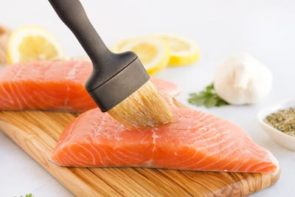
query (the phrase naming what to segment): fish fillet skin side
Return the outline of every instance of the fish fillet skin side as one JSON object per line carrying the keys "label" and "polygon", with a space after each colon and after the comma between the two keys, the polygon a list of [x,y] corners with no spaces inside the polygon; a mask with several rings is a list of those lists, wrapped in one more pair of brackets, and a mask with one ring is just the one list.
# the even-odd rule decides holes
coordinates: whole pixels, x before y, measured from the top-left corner
{"label": "fish fillet skin side", "polygon": [[202,171],[222,171],[237,172],[260,173],[273,173],[279,169],[278,162],[270,152],[256,144],[241,128],[230,122],[206,113],[173,105],[174,121],[175,122],[152,129],[141,130],[137,129],[128,129],[121,124],[115,121],[107,114],[102,113],[98,108],[90,110],[82,114],[67,127],[61,137],[53,153],[52,160],[57,164],[61,166],[88,167],[138,167],[159,168]]}
{"label": "fish fillet skin side", "polygon": [[[97,107],[96,105],[85,89],[84,85],[92,71],[92,65],[90,61],[82,61],[72,60],[70,61],[41,61],[23,64],[7,66],[0,71],[0,110],[13,110],[17,111],[22,110],[45,110],[56,111],[79,112],[83,112]],[[178,94],[179,90],[175,85],[169,82],[158,79],[151,79],[159,89],[163,92],[174,94]]]}

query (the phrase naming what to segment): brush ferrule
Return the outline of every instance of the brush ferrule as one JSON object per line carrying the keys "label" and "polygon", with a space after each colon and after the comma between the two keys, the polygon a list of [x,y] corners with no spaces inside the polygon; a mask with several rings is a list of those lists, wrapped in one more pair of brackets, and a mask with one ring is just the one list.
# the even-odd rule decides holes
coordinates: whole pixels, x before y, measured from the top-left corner
{"label": "brush ferrule", "polygon": [[[136,91],[149,80],[149,76],[146,71],[142,64],[138,58],[134,60],[122,70],[95,88],[93,89],[88,82],[87,88],[89,93],[100,108],[104,112],[109,110],[121,102],[129,96]],[[93,74],[90,78],[100,77]]]}

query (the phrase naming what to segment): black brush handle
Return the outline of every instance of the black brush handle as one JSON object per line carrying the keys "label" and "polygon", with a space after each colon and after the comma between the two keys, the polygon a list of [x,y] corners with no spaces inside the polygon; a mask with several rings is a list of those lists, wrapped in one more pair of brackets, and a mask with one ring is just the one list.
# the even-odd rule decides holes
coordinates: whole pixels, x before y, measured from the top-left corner
{"label": "black brush handle", "polygon": [[61,19],[75,35],[91,59],[94,67],[92,74],[86,84],[86,88],[94,100],[101,109],[103,111],[107,111],[125,99],[138,89],[149,80],[149,77],[138,57],[132,52],[128,52],[117,54],[115,54],[109,51],[103,42],[90,22],[79,0],[49,0],[49,1],[56,12]]}
{"label": "black brush handle", "polygon": [[82,5],[79,0],[48,0],[60,18],[69,28],[73,32],[88,55],[91,59],[93,63],[95,68],[102,69],[107,61],[110,59],[112,54],[105,45],[90,22],[86,14]]}

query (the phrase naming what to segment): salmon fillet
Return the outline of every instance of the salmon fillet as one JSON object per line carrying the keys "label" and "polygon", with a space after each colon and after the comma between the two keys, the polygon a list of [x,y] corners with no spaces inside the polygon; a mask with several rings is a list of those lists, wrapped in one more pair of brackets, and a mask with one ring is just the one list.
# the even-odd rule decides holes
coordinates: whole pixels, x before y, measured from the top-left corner
{"label": "salmon fillet", "polygon": [[[88,94],[84,87],[85,83],[92,71],[92,65],[90,61],[58,61],[54,62],[50,61],[42,61],[38,62],[9,66],[5,67],[0,73],[0,110],[49,110],[75,112],[82,112],[96,107],[96,104]],[[178,90],[174,84],[157,79],[152,79],[159,89],[165,92],[169,91],[172,93],[177,94]]]}
{"label": "salmon fillet", "polygon": [[97,107],[83,87],[93,67],[89,61],[59,61],[57,62],[39,62],[6,67],[0,74],[0,110],[23,110],[28,109],[51,110],[59,110],[73,112],[82,112],[89,110],[81,115],[70,125],[66,128],[55,149],[52,157],[53,161],[60,165],[65,166],[127,167],[125,166],[193,170],[270,173],[278,170],[278,163],[271,153],[254,143],[241,128],[227,121],[209,114],[178,106],[173,104],[171,97],[179,92],[175,85],[165,81],[153,79],[158,88],[167,98],[174,114],[174,122],[157,128],[144,130],[128,129],[113,119],[106,113],[102,113]]}
{"label": "salmon fillet", "polygon": [[137,167],[160,168],[188,170],[209,171],[222,171],[237,172],[260,173],[271,173],[278,170],[278,162],[271,153],[253,142],[242,129],[230,122],[206,113],[186,108],[181,107],[171,104],[175,119],[173,123],[146,130],[128,129],[121,124],[112,119],[108,114],[102,112],[98,109],[93,109],[82,114],[70,125],[66,128],[55,149],[52,158],[55,163],[62,166],[87,167]]}

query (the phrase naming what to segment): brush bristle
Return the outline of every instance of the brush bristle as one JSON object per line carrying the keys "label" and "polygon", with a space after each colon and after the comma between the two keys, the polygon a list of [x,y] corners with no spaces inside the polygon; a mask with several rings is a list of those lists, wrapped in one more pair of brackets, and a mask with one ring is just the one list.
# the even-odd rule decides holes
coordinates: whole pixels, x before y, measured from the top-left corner
{"label": "brush bristle", "polygon": [[173,117],[169,106],[161,96],[156,89],[152,83],[149,81],[127,98],[107,112],[112,116],[112,117],[126,126],[130,127],[141,128],[146,128],[153,127],[171,122]]}

